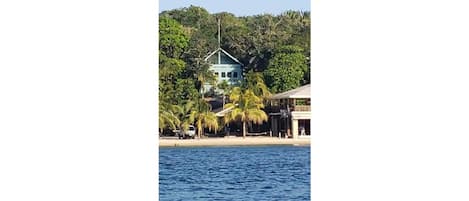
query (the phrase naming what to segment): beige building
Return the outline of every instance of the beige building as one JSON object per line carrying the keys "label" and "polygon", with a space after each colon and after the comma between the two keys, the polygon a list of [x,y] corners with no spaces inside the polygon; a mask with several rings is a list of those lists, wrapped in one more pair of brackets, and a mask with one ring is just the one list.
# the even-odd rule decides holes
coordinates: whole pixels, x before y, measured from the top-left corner
{"label": "beige building", "polygon": [[282,93],[276,94],[270,97],[271,103],[267,110],[268,110],[270,120],[272,135],[282,137],[296,138],[309,137],[310,135],[311,103],[310,105],[311,97],[311,89],[309,84]]}

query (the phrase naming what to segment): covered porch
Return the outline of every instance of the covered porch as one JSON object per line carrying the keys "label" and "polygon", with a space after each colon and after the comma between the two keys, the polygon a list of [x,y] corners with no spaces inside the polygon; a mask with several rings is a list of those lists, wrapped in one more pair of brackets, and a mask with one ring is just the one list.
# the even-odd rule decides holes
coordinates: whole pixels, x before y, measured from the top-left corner
{"label": "covered porch", "polygon": [[281,93],[273,95],[270,99],[270,104],[267,109],[271,126],[272,135],[274,136],[292,138],[306,138],[310,136],[311,132],[310,120],[311,118],[310,89],[310,85],[306,85],[301,87]]}

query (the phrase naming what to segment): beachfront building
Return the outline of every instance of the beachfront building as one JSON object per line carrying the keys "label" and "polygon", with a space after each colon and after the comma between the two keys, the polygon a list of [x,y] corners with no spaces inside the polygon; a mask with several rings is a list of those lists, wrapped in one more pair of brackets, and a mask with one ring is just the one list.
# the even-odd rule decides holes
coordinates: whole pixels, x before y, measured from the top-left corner
{"label": "beachfront building", "polygon": [[268,111],[271,130],[273,136],[285,136],[295,138],[309,137],[310,133],[311,106],[310,102],[311,98],[310,86],[309,84],[282,93],[276,94],[270,97],[271,103],[267,109]]}
{"label": "beachfront building", "polygon": [[[226,51],[219,47],[218,49],[209,54],[204,60],[211,65],[210,68],[214,73],[217,78],[218,83],[223,82],[225,79],[229,85],[233,85],[241,83],[243,79],[243,69],[242,71],[243,66],[241,62],[240,62]],[[207,92],[213,87],[209,84],[205,84],[204,88]]]}

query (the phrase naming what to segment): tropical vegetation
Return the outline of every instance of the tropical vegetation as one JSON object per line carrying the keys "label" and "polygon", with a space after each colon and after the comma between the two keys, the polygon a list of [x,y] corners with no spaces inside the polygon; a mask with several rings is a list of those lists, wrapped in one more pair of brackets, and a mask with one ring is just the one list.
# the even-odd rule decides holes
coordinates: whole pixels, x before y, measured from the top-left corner
{"label": "tropical vegetation", "polygon": [[[164,129],[176,129],[185,130],[190,125],[194,125],[197,129],[198,136],[202,137],[204,129],[216,130],[231,122],[242,122],[243,128],[243,136],[246,136],[247,128],[251,123],[258,124],[267,121],[267,115],[263,110],[268,97],[273,93],[279,93],[309,83],[310,25],[310,13],[301,11],[287,11],[278,15],[265,14],[250,16],[236,16],[232,13],[224,12],[212,14],[202,7],[192,6],[184,8],[164,11],[159,14],[159,122],[160,132]],[[244,64],[244,80],[239,86],[231,86],[226,83],[217,81],[208,64],[203,60],[207,55],[218,48],[217,34],[218,22],[220,22],[221,42],[220,46]],[[224,108],[234,108],[220,122],[211,109],[208,99],[213,96],[223,97]],[[204,84],[210,84],[219,89],[220,93],[209,93],[204,88]]]}
{"label": "tropical vegetation", "polygon": [[266,113],[262,110],[264,107],[263,99],[255,94],[251,89],[244,89],[244,90],[239,87],[235,87],[230,95],[230,99],[231,103],[226,104],[225,108],[233,108],[224,118],[225,122],[238,121],[242,121],[242,130],[244,139],[246,137],[247,129],[247,124],[250,122],[257,124],[261,124],[262,122],[267,121],[268,117]]}

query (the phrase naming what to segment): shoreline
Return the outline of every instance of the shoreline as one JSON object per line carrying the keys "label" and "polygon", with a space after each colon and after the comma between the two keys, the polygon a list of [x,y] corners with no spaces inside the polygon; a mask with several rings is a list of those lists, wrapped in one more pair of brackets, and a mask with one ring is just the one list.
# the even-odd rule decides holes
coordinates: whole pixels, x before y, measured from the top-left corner
{"label": "shoreline", "polygon": [[281,145],[304,146],[310,146],[310,138],[290,139],[283,139],[285,138],[280,139],[275,137],[247,137],[244,139],[241,137],[230,137],[228,138],[214,138],[192,139],[186,139],[182,140],[178,139],[159,139],[159,147],[187,147],[210,146],[251,146],[274,145]]}

